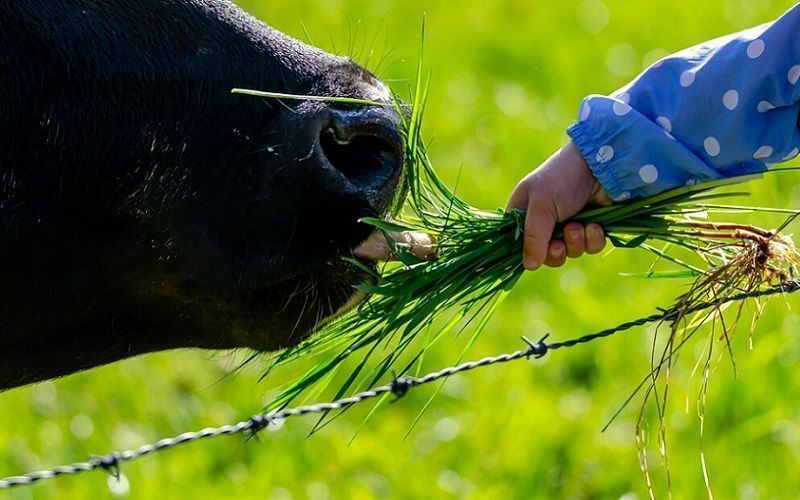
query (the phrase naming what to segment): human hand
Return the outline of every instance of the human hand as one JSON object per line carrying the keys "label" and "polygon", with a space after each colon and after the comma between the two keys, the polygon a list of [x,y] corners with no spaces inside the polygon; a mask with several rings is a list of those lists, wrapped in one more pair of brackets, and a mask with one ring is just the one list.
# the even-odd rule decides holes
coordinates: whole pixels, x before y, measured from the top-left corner
{"label": "human hand", "polygon": [[536,270],[543,264],[553,267],[563,266],[567,257],[578,258],[584,253],[593,254],[600,252],[605,247],[605,237],[602,227],[593,223],[585,226],[576,222],[568,223],[563,229],[563,240],[551,238],[557,223],[567,220],[579,212],[589,203],[608,205],[611,201],[594,176],[574,143],[569,143],[551,156],[538,168],[521,180],[512,193],[506,208],[525,210],[524,245],[523,264],[527,270]]}

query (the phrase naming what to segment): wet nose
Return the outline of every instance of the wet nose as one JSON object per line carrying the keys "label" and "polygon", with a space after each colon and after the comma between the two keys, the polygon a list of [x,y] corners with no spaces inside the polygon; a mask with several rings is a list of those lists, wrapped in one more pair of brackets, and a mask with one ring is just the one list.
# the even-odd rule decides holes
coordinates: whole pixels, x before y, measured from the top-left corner
{"label": "wet nose", "polygon": [[399,129],[400,119],[392,107],[365,107],[351,110],[331,109],[323,120],[318,139],[322,155],[332,169],[339,173],[343,179],[367,198],[375,211],[383,211],[391,202],[403,166],[404,150],[404,141]]}

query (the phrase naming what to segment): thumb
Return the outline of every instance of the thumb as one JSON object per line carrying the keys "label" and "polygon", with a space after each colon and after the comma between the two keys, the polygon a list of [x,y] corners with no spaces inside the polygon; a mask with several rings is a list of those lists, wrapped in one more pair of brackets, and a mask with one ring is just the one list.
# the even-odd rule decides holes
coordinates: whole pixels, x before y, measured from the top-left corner
{"label": "thumb", "polygon": [[555,226],[558,220],[558,214],[554,207],[543,206],[530,199],[527,210],[524,229],[524,245],[523,264],[526,269],[531,270],[536,270],[544,263],[547,256],[548,248]]}

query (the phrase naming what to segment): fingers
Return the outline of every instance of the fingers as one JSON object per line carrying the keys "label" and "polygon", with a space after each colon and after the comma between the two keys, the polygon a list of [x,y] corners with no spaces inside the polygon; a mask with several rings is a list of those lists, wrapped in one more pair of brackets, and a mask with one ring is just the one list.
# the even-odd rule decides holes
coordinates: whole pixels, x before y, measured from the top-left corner
{"label": "fingers", "polygon": [[591,223],[585,227],[586,245],[586,253],[591,254],[597,254],[604,249],[606,242],[604,231],[600,225],[595,223]]}
{"label": "fingers", "polygon": [[605,246],[606,242],[604,232],[600,225],[593,223],[588,225],[584,228],[580,223],[569,223],[563,228],[564,240],[554,240],[549,243],[548,248],[548,253],[545,264],[550,267],[561,267],[566,261],[567,257],[572,258],[576,258],[581,257],[584,253],[591,254],[599,253]]}
{"label": "fingers", "polygon": [[547,257],[545,260],[545,265],[552,267],[560,267],[566,262],[567,254],[567,246],[562,240],[554,240],[549,243]]}
{"label": "fingers", "polygon": [[553,258],[550,254],[550,248],[549,244],[557,221],[557,215],[555,211],[538,205],[532,200],[529,200],[528,208],[525,221],[524,238],[523,265],[528,270],[536,270],[549,259],[554,262],[558,260],[558,257]]}
{"label": "fingers", "polygon": [[567,223],[563,229],[564,241],[566,244],[566,255],[571,258],[575,258],[579,257],[584,253],[586,245],[586,234],[583,226],[578,223]]}
{"label": "fingers", "polygon": [[565,224],[563,232],[564,240],[551,240],[559,216],[555,211],[539,204],[531,198],[525,200],[518,190],[513,193],[508,207],[520,207],[523,201],[527,201],[527,211],[525,220],[523,265],[528,270],[537,270],[542,264],[552,267],[558,267],[564,264],[567,258],[580,258],[584,253],[595,254],[601,251],[605,246],[605,235],[600,225],[593,223],[585,226],[576,222]]}

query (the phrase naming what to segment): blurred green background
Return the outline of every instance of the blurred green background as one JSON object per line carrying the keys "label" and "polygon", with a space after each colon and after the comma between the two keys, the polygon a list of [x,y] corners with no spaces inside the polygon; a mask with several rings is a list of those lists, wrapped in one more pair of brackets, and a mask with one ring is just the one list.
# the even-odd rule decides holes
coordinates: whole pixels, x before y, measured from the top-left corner
{"label": "blurred green background", "polygon": [[[100,472],[55,480],[7,493],[12,498],[80,498],[119,495],[134,498],[369,498],[374,497],[647,498],[649,492],[639,466],[634,428],[641,402],[637,398],[603,434],[600,430],[648,370],[653,328],[639,330],[533,361],[488,368],[451,379],[413,430],[403,438],[434,388],[416,389],[400,403],[382,407],[351,442],[369,408],[352,411],[309,438],[314,418],[289,420],[283,428],[263,432],[260,441],[229,437],[193,444],[124,465],[120,484]],[[422,1],[326,0],[254,1],[240,1],[245,9],[286,33],[367,65],[405,96],[414,74],[422,14],[427,18],[425,57],[432,79],[425,126],[433,161],[451,183],[462,166],[459,193],[478,207],[501,207],[517,181],[567,140],[564,132],[586,93],[610,93],[664,54],[723,34],[772,20],[793,3],[787,0],[696,0],[652,1],[606,0],[426,2]],[[58,380],[0,394],[0,476],[46,467],[208,426],[232,422],[258,411],[290,373],[259,382],[259,361],[235,372],[234,367],[248,354],[184,351],[145,356]],[[800,340],[799,297],[771,301],[755,334],[753,352],[747,349],[747,324],[733,340],[740,377],[734,378],[729,358],[714,358],[702,444],[696,406],[702,378],[691,372],[708,335],[688,345],[673,370],[665,430],[674,499],[706,496],[700,457],[705,452],[711,488],[717,498],[798,498],[800,494]],[[520,334],[536,338],[549,331],[558,340],[610,326],[665,306],[686,286],[685,282],[639,280],[618,274],[645,270],[651,259],[644,251],[630,250],[573,262],[561,269],[529,273],[501,308],[468,358],[520,349]],[[800,175],[784,174],[751,184],[755,204],[800,208]],[[669,491],[657,444],[657,423],[652,417],[646,445],[656,497],[666,497]],[[426,357],[426,372],[453,363],[462,346],[444,341]],[[772,227],[779,219],[759,215],[754,221]]]}

